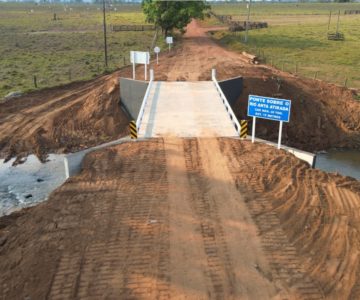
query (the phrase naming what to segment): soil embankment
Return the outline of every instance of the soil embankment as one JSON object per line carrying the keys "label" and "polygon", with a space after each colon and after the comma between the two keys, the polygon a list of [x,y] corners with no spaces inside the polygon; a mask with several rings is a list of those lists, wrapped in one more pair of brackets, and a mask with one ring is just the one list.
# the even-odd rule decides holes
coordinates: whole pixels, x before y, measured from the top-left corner
{"label": "soil embankment", "polygon": [[[355,101],[351,92],[347,89],[316,80],[305,79],[265,66],[252,65],[240,54],[229,51],[214,42],[205,32],[212,28],[202,28],[194,21],[189,25],[180,45],[169,53],[164,52],[160,57],[160,64],[151,66],[155,69],[155,80],[210,80],[211,69],[216,67],[219,80],[239,76],[244,76],[244,91],[234,106],[234,110],[239,119],[246,119],[247,98],[249,94],[254,94],[292,99],[291,122],[284,125],[283,138],[284,144],[305,150],[312,151],[338,147],[360,149],[360,101]],[[119,93],[118,76],[131,77],[131,68],[125,68],[120,71],[85,82],[76,83],[65,86],[38,91],[0,104],[0,157],[26,156],[32,152],[44,160],[47,154],[53,152],[71,152],[115,139],[127,134],[128,121],[119,107]],[[258,119],[257,126],[257,136],[275,141],[278,133],[278,123]],[[139,67],[137,71],[139,79],[143,77],[143,68]]]}
{"label": "soil embankment", "polygon": [[231,139],[171,139],[123,144],[91,153],[86,157],[82,173],[70,179],[52,194],[47,202],[0,219],[0,265],[1,299],[45,299],[91,298],[98,299],[166,299],[170,298],[205,299],[319,299],[326,297],[333,299],[358,299],[360,279],[359,242],[360,235],[359,218],[360,189],[359,182],[341,176],[331,175],[312,169],[291,155],[269,146]]}
{"label": "soil embankment", "polygon": [[37,91],[21,97],[8,100],[0,103],[0,157],[9,159],[15,155],[19,158],[32,153],[37,155],[44,162],[48,153],[60,152],[61,153],[72,152],[119,138],[127,134],[128,121],[119,105],[119,85],[118,81],[119,71],[113,74],[102,76],[91,81],[74,83],[69,85]]}

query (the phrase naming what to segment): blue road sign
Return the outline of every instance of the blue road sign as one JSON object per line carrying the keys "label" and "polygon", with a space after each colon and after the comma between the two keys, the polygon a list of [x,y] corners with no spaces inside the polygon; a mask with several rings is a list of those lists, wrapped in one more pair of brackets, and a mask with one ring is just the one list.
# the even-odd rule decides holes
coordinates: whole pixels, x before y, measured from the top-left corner
{"label": "blue road sign", "polygon": [[291,105],[291,100],[280,99],[260,96],[249,95],[248,102],[248,116],[252,116],[254,117],[272,120],[279,121],[289,122]]}

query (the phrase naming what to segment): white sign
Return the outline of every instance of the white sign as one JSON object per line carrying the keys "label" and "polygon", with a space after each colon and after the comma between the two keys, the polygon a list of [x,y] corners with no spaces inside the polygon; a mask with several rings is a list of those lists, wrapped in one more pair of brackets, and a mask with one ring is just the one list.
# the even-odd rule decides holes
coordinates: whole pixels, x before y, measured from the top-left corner
{"label": "white sign", "polygon": [[136,63],[140,64],[144,64],[145,66],[144,70],[145,74],[145,80],[147,80],[147,65],[149,64],[150,60],[150,56],[149,52],[134,51],[130,51],[130,60],[133,65],[133,78],[134,80],[136,76],[135,65]]}
{"label": "white sign", "polygon": [[169,44],[173,44],[173,37],[169,36],[167,37],[166,38],[166,43]]}
{"label": "white sign", "polygon": [[158,54],[160,53],[160,49],[157,45],[154,49],[155,54],[156,52],[157,66],[158,64]]}
{"label": "white sign", "polygon": [[149,52],[134,51],[130,51],[130,59],[131,63],[136,64],[136,63],[141,64],[149,64],[149,59],[150,57]]}

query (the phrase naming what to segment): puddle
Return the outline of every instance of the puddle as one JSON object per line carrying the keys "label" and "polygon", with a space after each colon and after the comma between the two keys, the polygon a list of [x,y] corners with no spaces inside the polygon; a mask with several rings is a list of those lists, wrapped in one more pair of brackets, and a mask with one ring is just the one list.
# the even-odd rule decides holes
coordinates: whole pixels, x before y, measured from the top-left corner
{"label": "puddle", "polygon": [[0,216],[5,215],[22,208],[34,205],[47,199],[50,193],[65,181],[64,160],[64,155],[49,154],[47,163],[42,163],[33,155],[28,156],[25,163],[13,167],[12,164],[15,159],[11,160],[4,164],[4,159],[0,159]]}

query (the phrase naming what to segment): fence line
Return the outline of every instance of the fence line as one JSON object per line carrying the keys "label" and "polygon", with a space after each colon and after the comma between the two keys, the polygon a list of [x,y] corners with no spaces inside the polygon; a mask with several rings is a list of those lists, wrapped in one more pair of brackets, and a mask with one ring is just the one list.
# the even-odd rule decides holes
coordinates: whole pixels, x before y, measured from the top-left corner
{"label": "fence line", "polygon": [[[345,75],[337,80],[332,80],[327,77],[324,77],[322,73],[320,68],[314,67],[308,64],[300,63],[299,61],[288,59],[284,59],[278,56],[273,56],[266,54],[264,50],[260,48],[256,47],[247,47],[246,51],[255,55],[258,57],[261,63],[266,64],[280,71],[288,72],[288,73],[301,76],[307,78],[317,80],[321,80],[337,85],[347,87],[351,87],[351,80]],[[360,87],[354,87],[355,89],[359,89]]]}
{"label": "fence line", "polygon": [[132,25],[110,25],[111,31],[117,32],[118,31],[152,31],[156,29],[155,26],[156,25],[136,25],[130,24]]}

